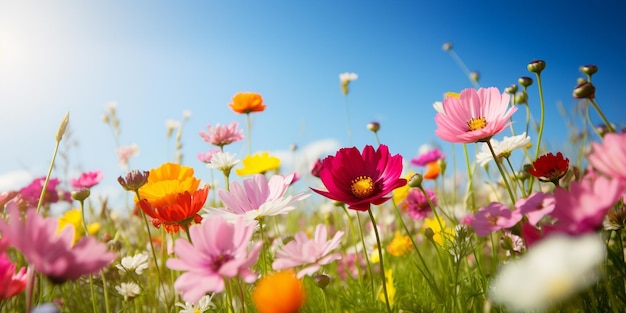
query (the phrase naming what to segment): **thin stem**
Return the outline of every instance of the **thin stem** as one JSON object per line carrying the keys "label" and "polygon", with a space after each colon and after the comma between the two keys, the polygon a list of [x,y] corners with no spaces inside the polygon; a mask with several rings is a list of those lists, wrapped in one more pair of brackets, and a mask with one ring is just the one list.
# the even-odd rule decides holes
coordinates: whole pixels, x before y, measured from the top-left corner
{"label": "thin stem", "polygon": [[498,169],[504,181],[511,200],[511,202],[513,205],[516,201],[509,183],[506,174],[502,168],[502,165],[496,160],[498,159],[493,148],[491,143],[489,139],[486,142],[491,152]]}
{"label": "thin stem", "polygon": [[40,196],[36,209],[37,213],[39,213],[41,207],[45,196],[53,168],[60,144],[60,140],[57,140],[55,146],[53,154],[49,167]]}
{"label": "thin stem", "polygon": [[471,167],[468,150],[466,144],[463,144],[464,151],[468,172],[469,185],[468,187],[470,195],[471,201],[471,205],[470,210],[471,212],[475,212],[476,208],[476,203],[473,188],[473,171]]}
{"label": "thin stem", "polygon": [[[93,276],[90,272],[89,277],[89,281],[92,304],[92,308],[94,313],[98,313],[97,308],[94,288],[93,283]],[[85,236],[89,236],[89,232],[85,217],[84,202],[84,200],[79,200],[81,211],[81,217],[82,225],[84,229]]]}
{"label": "thin stem", "polygon": [[103,284],[103,291],[105,303],[105,312],[108,313],[110,312],[109,305],[109,301],[108,292],[106,286],[107,286],[107,282],[106,277],[104,273],[104,270],[102,270],[101,269],[100,274]]}
{"label": "thin stem", "polygon": [[373,230],[374,230],[377,242],[377,248],[379,256],[380,268],[381,275],[382,281],[382,286],[385,299],[388,311],[388,312],[392,312],[392,311],[386,286],[386,281],[384,264],[382,251],[382,247],[378,231],[376,222],[371,208],[369,208],[368,211],[371,221],[373,225]]}
{"label": "thin stem", "polygon": [[462,69],[466,76],[468,78],[475,88],[479,88],[480,86],[477,82],[471,79],[471,73],[467,66],[465,64],[452,48],[448,52],[457,63],[461,69]]}
{"label": "thin stem", "polygon": [[188,223],[182,223],[182,226],[185,232],[190,243],[192,243],[192,239],[190,235],[189,228],[189,227]]}
{"label": "thin stem", "polygon": [[609,132],[614,133],[616,132],[614,128],[608,120],[600,108],[594,100],[593,98],[591,98],[587,99],[591,102],[594,107],[594,108],[600,116],[609,130]]}
{"label": "thin stem", "polygon": [[[515,185],[520,188],[522,195],[522,197],[526,198],[526,194],[524,188],[523,183],[521,183],[521,187],[518,179],[518,184]],[[515,172],[514,167],[513,167],[509,157],[507,157],[505,158],[511,170],[511,173],[513,173],[515,179]]]}
{"label": "thin stem", "polygon": [[[536,72],[538,90],[539,94],[540,102],[540,108],[541,112],[540,117],[540,125],[537,142],[534,160],[538,158],[541,148],[541,142],[544,128],[545,120],[545,105],[544,101],[542,85],[540,73]],[[532,190],[534,182],[534,176],[531,176],[529,186],[529,195]]]}
{"label": "thin stem", "polygon": [[251,155],[251,122],[250,113],[246,113],[246,117],[247,133],[248,154],[249,155]]}
{"label": "thin stem", "polygon": [[[348,220],[351,233],[351,238],[354,243],[354,250],[356,262],[358,265],[358,251],[357,247],[359,243],[355,238],[356,236],[356,231],[355,231],[353,223],[348,211],[345,206],[345,204],[341,204],[343,205],[341,206],[345,213]],[[361,266],[356,266],[359,277],[361,277]]]}
{"label": "thin stem", "polygon": [[368,269],[368,273],[369,273],[372,291],[372,293],[374,296],[376,295],[374,285],[373,276],[373,272],[371,266],[371,265],[367,251],[367,247],[365,243],[363,230],[362,228],[362,224],[360,220],[360,216],[361,215],[357,214],[357,220],[359,227],[361,241],[363,248],[363,254],[365,258]]}
{"label": "thin stem", "polygon": [[266,276],[267,272],[267,268],[268,262],[266,257],[265,248],[265,242],[264,227],[263,218],[258,219],[259,225],[259,231],[261,238],[262,247],[261,250],[262,266],[261,271],[263,276]]}

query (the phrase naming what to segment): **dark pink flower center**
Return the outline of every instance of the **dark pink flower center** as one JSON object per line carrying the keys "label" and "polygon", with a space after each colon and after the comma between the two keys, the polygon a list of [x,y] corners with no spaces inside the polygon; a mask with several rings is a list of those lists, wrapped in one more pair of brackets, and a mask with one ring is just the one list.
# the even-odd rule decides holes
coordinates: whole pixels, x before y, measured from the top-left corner
{"label": "dark pink flower center", "polygon": [[365,176],[360,176],[352,180],[351,185],[351,190],[354,196],[363,199],[368,197],[374,192],[375,186],[372,178]]}
{"label": "dark pink flower center", "polygon": [[215,272],[219,271],[222,265],[231,260],[235,258],[231,255],[219,255],[214,257],[211,264],[210,265],[211,269]]}

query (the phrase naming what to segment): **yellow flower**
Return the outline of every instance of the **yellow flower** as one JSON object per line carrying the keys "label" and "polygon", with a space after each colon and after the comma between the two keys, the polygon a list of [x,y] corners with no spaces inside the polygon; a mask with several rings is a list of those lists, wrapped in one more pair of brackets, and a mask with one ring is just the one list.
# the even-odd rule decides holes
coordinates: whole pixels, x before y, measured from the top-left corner
{"label": "yellow flower", "polygon": [[173,163],[166,163],[157,168],[150,170],[147,183],[139,189],[139,193],[142,199],[146,199],[153,207],[162,207],[176,202],[176,196],[186,191],[193,195],[197,189],[201,181],[193,176],[194,171],[191,167],[183,166]]}
{"label": "yellow flower", "polygon": [[[395,302],[394,299],[395,299],[396,289],[394,285],[393,274],[393,273],[392,269],[387,269],[386,271],[385,269],[386,287],[387,293],[389,300],[389,304],[392,308],[393,307]],[[382,285],[379,290],[379,300],[383,302],[387,302],[385,300],[385,296],[382,289]]]}
{"label": "yellow flower", "polygon": [[252,294],[252,297],[259,313],[297,313],[304,302],[305,296],[304,288],[301,280],[296,277],[293,271],[281,271],[264,277],[258,283]]}
{"label": "yellow flower", "polygon": [[454,237],[454,231],[452,228],[446,227],[446,224],[444,220],[440,220],[440,222],[435,218],[426,218],[424,221],[423,229],[428,229],[429,227],[432,231],[433,237],[433,241],[443,248],[445,241],[451,241]]}
{"label": "yellow flower", "polygon": [[[396,205],[400,208],[402,209],[406,209],[406,205],[407,204],[403,203],[410,191],[410,185],[406,184],[393,190],[393,200]],[[410,180],[415,173],[414,171],[410,171],[405,177],[408,181]]]}
{"label": "yellow flower", "polygon": [[405,254],[410,251],[413,247],[409,236],[404,236],[398,231],[396,231],[394,237],[390,243],[387,247],[387,251],[394,256],[401,256]]}
{"label": "yellow flower", "polygon": [[249,155],[242,160],[242,163],[244,167],[240,169],[236,169],[236,174],[240,176],[244,176],[258,174],[263,174],[271,170],[278,170],[280,166],[280,159],[276,157],[270,156],[268,152],[264,152],[260,154],[258,153],[251,156]]}
{"label": "yellow flower", "polygon": [[[58,228],[57,233],[60,233],[66,226],[71,225],[74,227],[74,244],[84,235],[84,228],[82,218],[81,209],[73,209],[68,211],[64,215],[59,218],[59,224]],[[92,235],[96,234],[99,230],[101,226],[100,223],[95,222],[88,225],[87,226],[89,234]]]}

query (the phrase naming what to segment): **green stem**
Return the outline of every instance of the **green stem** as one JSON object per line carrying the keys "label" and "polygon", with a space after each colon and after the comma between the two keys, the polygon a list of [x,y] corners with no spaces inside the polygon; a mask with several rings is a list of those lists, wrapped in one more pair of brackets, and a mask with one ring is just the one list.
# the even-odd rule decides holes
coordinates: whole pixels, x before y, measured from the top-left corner
{"label": "green stem", "polygon": [[268,262],[266,257],[265,248],[265,242],[264,227],[263,218],[258,219],[259,225],[259,231],[261,238],[262,247],[261,250],[262,266],[261,270],[262,274],[262,276],[266,276],[267,272]]}
{"label": "green stem", "polygon": [[594,100],[593,98],[591,98],[587,99],[591,102],[594,107],[594,108],[600,116],[609,130],[609,132],[614,133],[616,132],[614,128],[608,120],[600,108]]}
{"label": "green stem", "polygon": [[490,141],[491,140],[487,140],[486,142],[490,150],[498,169],[503,179],[510,197],[512,205],[513,203],[514,205],[516,201],[511,188],[508,181],[506,173],[504,171],[500,162],[498,162],[498,158],[494,150]]}
{"label": "green stem", "polygon": [[[525,197],[527,196],[524,189],[523,183],[521,183],[521,187],[519,181],[520,180],[516,180],[519,182],[515,185],[521,190],[522,196],[522,197],[526,198]],[[508,164],[510,169],[511,169],[511,174],[512,172],[515,177],[515,172],[514,167],[513,167],[509,157],[507,157],[505,158]]]}
{"label": "green stem", "polygon": [[[533,161],[538,158],[541,148],[541,142],[544,128],[545,120],[545,106],[541,79],[540,72],[536,72],[538,90],[539,94],[540,102],[540,108],[541,112],[540,117],[540,125],[536,147],[534,160],[530,160]],[[529,186],[529,195],[531,192],[533,187],[534,181],[534,176],[531,176]]]}
{"label": "green stem", "polygon": [[246,117],[247,133],[248,154],[249,155],[251,155],[251,122],[250,113],[246,113]]}
{"label": "green stem", "polygon": [[378,231],[376,222],[372,211],[370,206],[368,211],[371,221],[373,225],[373,230],[374,230],[377,242],[377,248],[379,256],[380,268],[381,275],[382,281],[382,286],[385,299],[388,311],[388,312],[392,312],[392,311],[386,286],[386,281],[384,263],[383,258],[382,247]]}
{"label": "green stem", "polygon": [[60,140],[57,140],[55,146],[53,154],[49,167],[40,196],[36,209],[36,210],[38,214],[43,203],[51,175],[60,144]]}
{"label": "green stem", "polygon": [[466,162],[466,163],[468,170],[468,176],[469,182],[468,191],[470,194],[471,203],[469,204],[471,205],[470,209],[471,213],[476,211],[476,203],[473,188],[473,169],[472,169],[469,157],[468,149],[467,148],[467,144],[463,144],[464,151]]}
{"label": "green stem", "polygon": [[[90,272],[89,277],[89,281],[92,304],[92,308],[94,313],[98,313],[97,308],[94,288],[93,283],[93,276]],[[87,225],[85,215],[84,204],[84,200],[79,200],[79,202],[81,210],[81,220],[84,231],[86,237],[89,236],[88,226]]]}
{"label": "green stem", "polygon": [[[355,239],[356,237],[356,232],[354,228],[353,222],[349,213],[345,206],[345,204],[341,204],[343,205],[341,206],[345,213],[348,220],[351,233],[351,238],[354,243],[354,250],[356,260],[355,261],[358,265],[358,249],[357,249],[359,242]],[[362,277],[361,270],[361,266],[356,266],[358,273],[359,277]]]}
{"label": "green stem", "polygon": [[103,284],[103,291],[105,303],[105,312],[108,313],[110,312],[109,305],[109,300],[107,288],[107,282],[106,277],[103,270],[101,270],[100,273]]}
{"label": "green stem", "polygon": [[375,298],[376,294],[374,284],[373,276],[373,272],[371,266],[371,265],[368,254],[367,247],[365,243],[363,230],[362,228],[362,224],[360,220],[360,215],[356,214],[359,227],[361,241],[363,248],[363,254],[365,258],[368,269],[369,276],[370,278],[372,293]]}

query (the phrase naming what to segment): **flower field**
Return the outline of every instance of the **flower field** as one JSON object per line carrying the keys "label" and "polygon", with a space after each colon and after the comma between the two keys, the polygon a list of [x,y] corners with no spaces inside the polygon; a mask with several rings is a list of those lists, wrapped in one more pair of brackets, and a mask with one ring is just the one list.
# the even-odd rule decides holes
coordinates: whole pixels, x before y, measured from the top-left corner
{"label": "flower field", "polygon": [[[543,60],[532,60],[527,66],[529,76],[502,90],[495,87],[471,88],[445,94],[431,111],[437,127],[433,131],[440,140],[462,148],[463,155],[451,156],[434,146],[413,158],[394,153],[394,149],[378,139],[385,126],[375,121],[366,126],[376,144],[344,147],[310,165],[308,173],[284,172],[280,159],[265,151],[251,152],[252,117],[261,118],[267,106],[259,92],[239,92],[227,103],[235,115],[246,118],[243,127],[234,121],[209,126],[198,135],[211,149],[197,154],[206,167],[196,168],[179,162],[164,162],[159,167],[130,169],[116,180],[128,197],[125,206],[92,199],[90,189],[106,179],[99,170],[87,171],[67,182],[55,178],[55,159],[71,119],[67,114],[56,132],[56,146],[48,174],[19,189],[0,194],[3,215],[0,219],[0,312],[257,312],[261,313],[336,312],[617,312],[626,311],[626,266],[622,231],[626,225],[626,132],[604,115],[591,79],[599,70],[594,64],[579,68],[584,77],[572,94],[586,109],[585,113],[604,120],[601,126],[585,124],[572,144],[578,155],[548,150],[542,140],[545,120],[541,73],[550,69]],[[358,74],[345,72],[339,76],[340,90],[347,99]],[[102,119],[118,135],[120,120],[113,106]],[[116,147],[120,164],[127,164],[134,153],[133,147]],[[245,144],[248,153],[239,156],[229,148],[237,141]],[[67,202],[72,209],[53,215],[51,206]],[[181,137],[182,125],[168,125],[168,136]],[[304,192],[295,192],[292,185],[311,182]],[[528,88],[539,88],[539,99],[529,99]],[[197,173],[210,170],[212,181],[202,181]],[[525,115],[526,123],[512,123],[513,116]]]}

